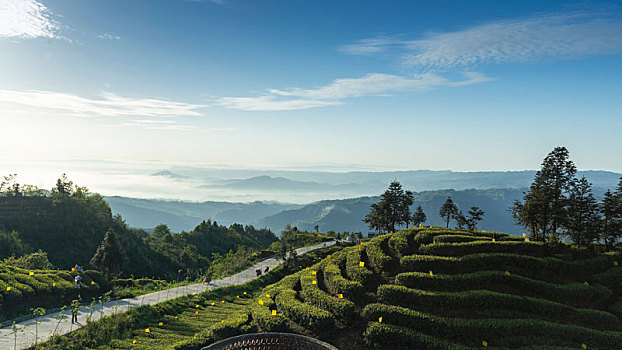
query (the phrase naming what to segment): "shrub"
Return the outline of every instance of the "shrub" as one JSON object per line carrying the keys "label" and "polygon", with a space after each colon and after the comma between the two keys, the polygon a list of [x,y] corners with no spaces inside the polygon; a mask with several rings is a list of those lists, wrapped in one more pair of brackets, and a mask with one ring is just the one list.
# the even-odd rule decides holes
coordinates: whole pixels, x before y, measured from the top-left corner
{"label": "shrub", "polygon": [[491,241],[492,237],[484,236],[466,235],[462,234],[460,235],[438,235],[433,238],[433,244],[442,243],[460,243],[478,241]]}
{"label": "shrub", "polygon": [[401,266],[404,271],[410,271],[427,272],[431,270],[436,273],[465,273],[486,270],[509,271],[523,276],[555,282],[583,281],[595,273],[608,269],[616,258],[616,255],[603,255],[597,258],[568,262],[555,258],[548,257],[542,258],[514,254],[496,253],[488,254],[474,254],[461,257],[446,257],[422,255],[403,256],[400,261]]}
{"label": "shrub", "polygon": [[[276,310],[276,304],[272,298],[268,298],[264,295],[254,300],[250,307],[250,311],[254,322],[260,331],[269,332],[283,332],[287,331],[286,320],[282,314],[272,315],[272,310]],[[259,304],[259,300],[263,301],[263,305]]]}
{"label": "shrub", "polygon": [[300,301],[296,298],[297,292],[294,290],[281,288],[275,298],[275,301],[279,311],[281,311],[285,316],[304,327],[306,327],[316,331],[328,331],[334,324],[334,320],[332,315],[327,311]]}
{"label": "shrub", "polygon": [[514,295],[482,290],[459,292],[433,292],[407,288],[403,286],[389,285],[381,285],[377,292],[379,299],[389,304],[413,307],[421,311],[429,311],[439,315],[478,318],[500,317],[505,318],[535,318],[548,320],[560,323],[568,323],[603,330],[619,330],[621,325],[619,320],[610,313],[598,310],[574,308],[566,305],[550,301],[528,297],[522,297]]}
{"label": "shrub", "polygon": [[453,275],[439,274],[432,276],[428,273],[416,272],[402,273],[396,276],[395,282],[406,287],[438,291],[458,291],[484,289],[505,293],[542,298],[578,307],[600,307],[613,293],[607,288],[599,285],[593,286],[584,283],[554,284],[528,278],[515,274],[509,274],[499,271],[482,271],[473,273]]}
{"label": "shrub", "polygon": [[210,344],[218,340],[223,339],[241,334],[248,330],[248,327],[244,327],[249,321],[248,314],[244,313],[236,315],[230,316],[220,323],[216,323],[207,329],[196,334],[191,339],[182,341],[175,344],[171,347],[175,350],[193,350],[201,348]]}
{"label": "shrub", "polygon": [[611,289],[616,295],[622,294],[622,267],[615,267],[601,273],[594,275],[592,279],[593,282],[601,284]]}
{"label": "shrub", "polygon": [[323,266],[324,284],[329,292],[334,295],[343,294],[344,298],[352,300],[357,300],[363,293],[363,286],[360,282],[348,280],[342,276],[341,271],[338,265],[331,261],[327,261]]}
{"label": "shrub", "polygon": [[546,247],[543,243],[523,242],[508,241],[498,242],[487,241],[489,242],[475,241],[466,243],[440,243],[423,246],[418,249],[420,254],[444,256],[462,256],[471,254],[486,253],[507,253],[536,256],[541,257],[547,255],[547,251]]}
{"label": "shrub", "polygon": [[382,317],[384,322],[410,328],[429,335],[466,345],[475,346],[481,345],[482,340],[488,339],[491,345],[508,347],[561,344],[568,344],[578,349],[583,342],[594,348],[613,349],[622,341],[622,333],[598,331],[587,328],[570,325],[562,325],[546,321],[526,319],[473,319],[437,317],[401,307],[381,304],[368,304],[363,311],[364,317],[371,321],[375,321]]}
{"label": "shrub", "polygon": [[[327,310],[340,319],[347,322],[353,317],[355,307],[354,303],[346,299],[340,299],[332,296],[319,289],[318,277],[321,277],[319,271],[316,271],[316,275],[312,275],[309,271],[300,275],[301,289],[301,295],[306,302],[323,309]],[[316,284],[312,283],[316,280]]]}
{"label": "shrub", "polygon": [[349,279],[356,281],[360,283],[364,286],[366,286],[372,281],[373,277],[373,273],[365,267],[360,267],[360,262],[364,262],[363,255],[365,248],[360,246],[349,248],[346,252],[346,262],[345,270],[347,275]]}
{"label": "shrub", "polygon": [[409,230],[401,230],[395,233],[389,235],[388,246],[395,256],[400,257],[414,252],[414,248],[411,244],[413,237],[417,231],[411,229]]}
{"label": "shrub", "polygon": [[384,349],[415,349],[438,350],[470,350],[471,348],[432,337],[428,335],[417,332],[407,328],[393,325],[386,323],[370,322],[367,328],[363,334],[367,342],[373,345],[377,348]]}
{"label": "shrub", "polygon": [[388,255],[384,252],[384,248],[388,246],[388,242],[390,238],[390,235],[384,235],[372,239],[366,246],[365,251],[367,255],[367,258],[370,263],[371,267],[378,273],[386,272],[393,269],[393,258]]}

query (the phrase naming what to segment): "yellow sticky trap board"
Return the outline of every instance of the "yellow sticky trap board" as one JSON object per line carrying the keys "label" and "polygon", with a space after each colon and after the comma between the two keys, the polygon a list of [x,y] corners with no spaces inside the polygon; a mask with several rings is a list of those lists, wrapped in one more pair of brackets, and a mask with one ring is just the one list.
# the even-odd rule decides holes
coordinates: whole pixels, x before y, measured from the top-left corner
{"label": "yellow sticky trap board", "polygon": [[523,233],[523,238],[526,238],[526,233]]}
{"label": "yellow sticky trap board", "polygon": [[75,270],[75,268],[72,267],[71,270],[73,273]]}
{"label": "yellow sticky trap board", "polygon": [[53,287],[55,287],[56,286],[56,282],[53,282]]}
{"label": "yellow sticky trap board", "polygon": [[383,319],[383,317],[379,317],[378,321],[381,323]]}
{"label": "yellow sticky trap board", "polygon": [[327,255],[327,258],[330,259],[331,257],[331,255]]}
{"label": "yellow sticky trap board", "polygon": [[215,304],[215,302],[211,302],[211,306],[214,306]]}
{"label": "yellow sticky trap board", "polygon": [[274,316],[278,315],[277,314],[276,310],[272,310],[271,314]]}
{"label": "yellow sticky trap board", "polygon": [[222,300],[221,299],[221,303],[224,303],[226,301]]}
{"label": "yellow sticky trap board", "polygon": [[270,294],[266,294],[266,297],[269,298],[270,298]]}
{"label": "yellow sticky trap board", "polygon": [[198,315],[199,313],[198,309],[195,313],[196,314]]}
{"label": "yellow sticky trap board", "polygon": [[34,276],[34,272],[29,272],[29,276]]}
{"label": "yellow sticky trap board", "polygon": [[419,228],[423,228],[423,224],[421,224],[420,223]]}
{"label": "yellow sticky trap board", "polygon": [[178,319],[178,316],[175,316],[175,319]]}
{"label": "yellow sticky trap board", "polygon": [[196,307],[197,308],[201,307],[197,304]]}
{"label": "yellow sticky trap board", "polygon": [[149,327],[148,329],[147,327],[145,330],[146,333],[149,333],[150,331]]}
{"label": "yellow sticky trap board", "polygon": [[246,290],[245,292],[243,292],[244,295],[248,295],[247,294]]}
{"label": "yellow sticky trap board", "polygon": [[493,237],[492,242],[496,242],[495,237],[494,239]]}
{"label": "yellow sticky trap board", "polygon": [[159,322],[158,325],[159,326],[163,326],[163,322]]}
{"label": "yellow sticky trap board", "polygon": [[316,279],[315,281],[314,279],[312,282],[313,285],[316,285],[317,283]]}
{"label": "yellow sticky trap board", "polygon": [[317,272],[316,271],[312,271],[311,274],[313,275],[317,275]]}
{"label": "yellow sticky trap board", "polygon": [[361,248],[361,247],[359,246],[357,247],[360,252]]}
{"label": "yellow sticky trap board", "polygon": [[310,270],[310,268],[308,267],[304,268],[307,270]]}
{"label": "yellow sticky trap board", "polygon": [[11,288],[9,285],[7,288],[6,286],[6,291],[10,291],[11,289]]}
{"label": "yellow sticky trap board", "polygon": [[239,299],[241,297],[238,295],[235,297]]}
{"label": "yellow sticky trap board", "polygon": [[485,233],[487,231],[483,230],[481,232]]}
{"label": "yellow sticky trap board", "polygon": [[359,261],[359,266],[362,267],[364,267],[365,263],[361,261],[360,263]]}
{"label": "yellow sticky trap board", "polygon": [[261,305],[264,305],[263,299],[262,301],[261,299],[257,302]]}
{"label": "yellow sticky trap board", "polygon": [[587,345],[583,343],[582,346],[581,344],[582,349],[587,349]]}
{"label": "yellow sticky trap board", "polygon": [[434,275],[432,271],[430,269],[429,274],[429,275],[433,277]]}
{"label": "yellow sticky trap board", "polygon": [[338,294],[338,299],[343,299],[343,294]]}
{"label": "yellow sticky trap board", "polygon": [[133,340],[132,344],[136,344],[136,340]]}
{"label": "yellow sticky trap board", "polygon": [[93,281],[92,280],[90,284],[92,285],[95,285],[95,282]]}
{"label": "yellow sticky trap board", "polygon": [[505,273],[506,276],[510,276],[510,272],[506,270]]}
{"label": "yellow sticky trap board", "polygon": [[483,340],[485,341],[482,341],[482,345],[483,347],[487,347],[488,345],[487,341]]}

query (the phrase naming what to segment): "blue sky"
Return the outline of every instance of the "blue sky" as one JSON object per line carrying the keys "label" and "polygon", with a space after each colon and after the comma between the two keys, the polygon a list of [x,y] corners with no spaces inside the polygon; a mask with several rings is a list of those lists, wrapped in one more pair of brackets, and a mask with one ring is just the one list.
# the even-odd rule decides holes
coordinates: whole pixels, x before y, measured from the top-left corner
{"label": "blue sky", "polygon": [[39,164],[52,173],[66,170],[53,160],[112,160],[163,168],[173,165],[221,165],[258,168],[323,166],[345,170],[448,169],[460,171],[536,169],[553,146],[565,145],[579,168],[622,171],[622,1],[354,1],[250,0],[192,1],[174,0],[92,1],[0,0],[0,119],[2,130],[0,159],[3,173],[29,170],[26,165]]}

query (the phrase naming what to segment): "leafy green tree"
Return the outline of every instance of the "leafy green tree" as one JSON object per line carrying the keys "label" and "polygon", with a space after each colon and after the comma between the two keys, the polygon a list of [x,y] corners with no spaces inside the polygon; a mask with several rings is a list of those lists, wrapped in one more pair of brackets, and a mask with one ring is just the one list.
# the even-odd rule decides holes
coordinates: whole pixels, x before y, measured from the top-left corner
{"label": "leafy green tree", "polygon": [[453,217],[455,219],[456,223],[456,227],[459,229],[468,229],[469,225],[468,219],[467,218],[463,213],[461,210]]}
{"label": "leafy green tree", "polygon": [[587,246],[598,239],[599,223],[599,214],[598,205],[591,191],[591,185],[585,177],[572,182],[569,194],[567,211],[568,211],[567,219],[563,226],[566,230],[566,234],[579,246]]}
{"label": "leafy green tree", "polygon": [[601,223],[602,237],[605,244],[608,249],[612,249],[621,236],[620,227],[620,218],[617,210],[619,206],[618,199],[610,190],[607,190],[604,195],[602,200],[599,204],[599,208],[601,215]]}
{"label": "leafy green tree", "polygon": [[39,251],[32,253],[17,257],[12,256],[4,260],[3,262],[8,265],[19,267],[25,269],[36,269],[45,270],[55,268],[50,262],[48,258],[48,253],[41,250],[37,250]]}
{"label": "leafy green tree", "polygon": [[5,258],[11,256],[20,256],[24,254],[30,250],[27,245],[23,243],[18,232],[14,231],[7,231],[3,229],[0,229],[0,259]]}
{"label": "leafy green tree", "polygon": [[414,201],[412,191],[404,191],[401,184],[397,181],[393,181],[382,195],[380,201],[371,205],[370,212],[363,220],[372,229],[382,232],[395,232],[397,226],[410,223],[411,218],[410,207]]}
{"label": "leafy green tree", "polygon": [[421,206],[419,205],[415,211],[413,215],[412,219],[414,226],[418,226],[423,223],[427,220],[427,217],[423,210]]}
{"label": "leafy green tree", "polygon": [[160,239],[167,234],[171,235],[171,231],[169,227],[165,224],[160,224],[156,226],[155,226],[153,230],[153,237],[156,238]]}
{"label": "leafy green tree", "polygon": [[459,213],[457,205],[452,201],[451,197],[448,197],[447,199],[441,207],[439,211],[439,215],[446,221],[446,228],[448,228],[450,220],[453,218],[456,218]]}
{"label": "leafy green tree", "polygon": [[478,207],[476,206],[470,208],[467,214],[469,215],[466,218],[466,225],[468,229],[472,231],[476,229],[477,228],[477,224],[482,220],[484,215],[484,211]]}
{"label": "leafy green tree", "polygon": [[112,230],[107,231],[103,240],[91,260],[90,263],[99,270],[105,273],[109,280],[111,276],[117,275],[127,260],[127,258],[125,250],[118,240],[114,232]]}
{"label": "leafy green tree", "polygon": [[554,240],[558,240],[559,231],[567,220],[567,196],[576,172],[576,168],[573,162],[569,160],[569,151],[564,147],[557,147],[546,156],[529,189],[525,194],[522,202],[516,200],[510,210],[515,221],[526,229],[530,230],[532,238],[536,240],[543,240],[550,238]]}

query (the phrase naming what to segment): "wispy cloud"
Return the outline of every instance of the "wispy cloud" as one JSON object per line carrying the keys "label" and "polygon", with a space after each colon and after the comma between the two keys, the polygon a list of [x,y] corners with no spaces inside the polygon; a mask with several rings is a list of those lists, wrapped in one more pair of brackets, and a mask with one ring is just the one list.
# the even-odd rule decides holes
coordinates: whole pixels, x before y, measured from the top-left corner
{"label": "wispy cloud", "polygon": [[97,36],[101,39],[114,40],[119,40],[122,38],[119,36],[114,34],[104,33]]}
{"label": "wispy cloud", "polygon": [[132,116],[157,117],[196,116],[202,115],[196,110],[206,106],[181,102],[153,99],[125,98],[108,92],[102,93],[102,99],[91,99],[71,94],[47,91],[28,91],[0,90],[0,104],[29,106],[41,109],[56,110],[64,110],[78,116],[102,116],[109,117]]}
{"label": "wispy cloud", "polygon": [[495,63],[533,61],[540,59],[565,59],[606,54],[622,53],[622,17],[618,15],[575,13],[562,13],[564,14],[542,15],[519,19],[495,21],[474,26],[460,31],[429,34],[419,39],[407,40],[383,37],[367,39],[342,47],[341,51],[352,54],[367,54],[383,51],[393,47],[400,49],[404,64],[433,69],[440,69],[469,66],[480,63]]}
{"label": "wispy cloud", "polygon": [[122,126],[139,127],[154,130],[163,130],[186,131],[195,129],[195,127],[187,125],[182,125],[178,124],[174,121],[170,120],[133,120],[127,123],[123,123]]}
{"label": "wispy cloud", "polygon": [[462,86],[491,81],[492,79],[475,72],[464,73],[465,80],[451,81],[444,77],[432,73],[420,74],[409,77],[377,73],[370,73],[361,78],[354,78],[338,79],[328,85],[314,89],[304,89],[296,88],[284,90],[270,89],[265,95],[254,97],[224,97],[216,100],[215,104],[228,108],[250,111],[275,111],[298,110],[337,105],[342,104],[344,99],[372,95],[380,95],[388,93],[413,89],[423,90],[446,86]]}
{"label": "wispy cloud", "polygon": [[53,38],[57,37],[58,26],[51,18],[52,13],[45,5],[38,1],[34,0],[3,0],[0,4],[0,37],[34,38],[41,37]]}

